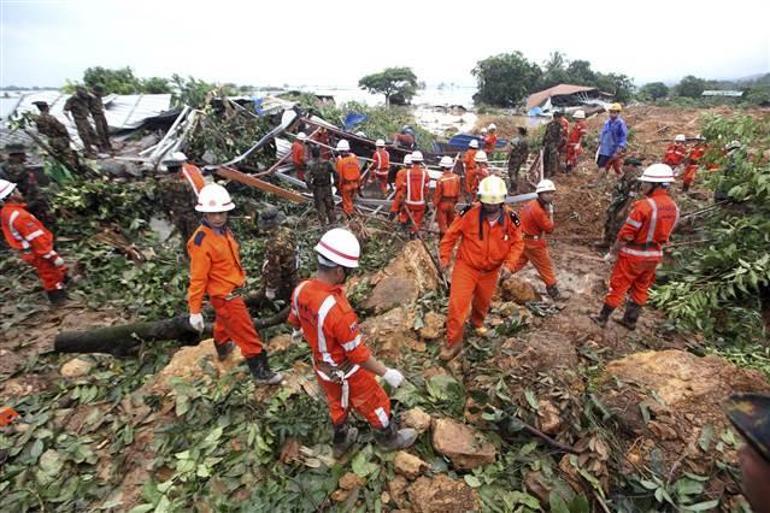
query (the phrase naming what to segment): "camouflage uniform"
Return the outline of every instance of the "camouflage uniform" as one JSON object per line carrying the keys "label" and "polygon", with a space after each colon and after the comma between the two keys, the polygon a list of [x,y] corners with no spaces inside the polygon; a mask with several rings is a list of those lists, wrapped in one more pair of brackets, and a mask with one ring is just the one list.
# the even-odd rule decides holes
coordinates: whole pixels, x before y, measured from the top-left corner
{"label": "camouflage uniform", "polygon": [[96,139],[96,135],[89,121],[89,94],[84,91],[80,91],[73,95],[65,102],[64,109],[65,112],[70,112],[76,125],[78,133],[84,147],[84,153],[88,156],[93,156],[95,153],[93,149]]}
{"label": "camouflage uniform", "polygon": [[312,159],[307,163],[306,182],[313,194],[315,206],[319,220],[322,226],[335,223],[334,204],[332,193],[332,184],[336,173],[334,168],[330,161],[324,160]]}
{"label": "camouflage uniform", "polygon": [[543,168],[544,178],[549,178],[555,175],[559,168],[559,149],[564,136],[562,127],[558,119],[554,119],[546,125],[545,132],[543,138]]}
{"label": "camouflage uniform", "polygon": [[101,151],[108,152],[112,150],[111,144],[109,138],[109,130],[104,111],[104,106],[99,92],[95,88],[94,93],[88,95],[88,108],[93,119],[96,130],[97,139],[96,140],[98,146]]}
{"label": "camouflage uniform", "polygon": [[8,155],[8,160],[5,162],[0,170],[0,178],[16,183],[18,191],[22,194],[27,205],[27,209],[31,213],[46,226],[50,227],[54,225],[55,220],[50,211],[50,206],[39,185],[35,173],[25,165],[26,155],[22,146],[14,144],[9,144],[6,148]]}
{"label": "camouflage uniform", "polygon": [[180,235],[182,245],[186,250],[182,253],[187,255],[186,246],[187,242],[191,237],[200,224],[199,214],[195,212],[194,208],[197,202],[197,198],[191,187],[174,174],[162,179],[159,183],[158,191],[159,193],[159,202],[176,228]]}
{"label": "camouflage uniform", "polygon": [[521,165],[525,164],[529,153],[529,145],[526,136],[520,135],[510,142],[512,147],[509,157],[508,166],[509,183],[510,192],[516,192],[518,189],[518,178]]}
{"label": "camouflage uniform", "polygon": [[76,172],[80,170],[80,162],[77,154],[70,146],[71,139],[67,131],[66,127],[46,110],[40,113],[35,119],[37,131],[48,138],[48,142],[51,149],[55,154],[56,158],[60,160],[71,170]]}
{"label": "camouflage uniform", "polygon": [[640,188],[640,183],[638,180],[641,174],[641,162],[636,159],[627,159],[624,163],[624,171],[617,181],[613,190],[611,201],[607,209],[607,217],[604,228],[603,243],[607,246],[612,246],[620,229],[627,218],[629,208],[638,192]]}
{"label": "camouflage uniform", "polygon": [[262,270],[262,279],[265,290],[272,290],[275,294],[275,299],[288,301],[294,288],[298,284],[297,271],[296,250],[294,237],[289,227],[281,226],[282,216],[277,209],[272,208],[267,210],[260,215],[260,228],[268,233],[269,237],[265,246],[265,258]]}

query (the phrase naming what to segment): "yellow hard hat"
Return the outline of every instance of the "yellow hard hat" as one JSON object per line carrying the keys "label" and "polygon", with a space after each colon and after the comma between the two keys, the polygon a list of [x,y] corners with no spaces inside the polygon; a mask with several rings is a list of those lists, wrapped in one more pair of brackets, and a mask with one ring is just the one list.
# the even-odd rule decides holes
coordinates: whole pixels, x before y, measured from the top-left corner
{"label": "yellow hard hat", "polygon": [[492,175],[485,178],[479,183],[478,193],[481,203],[488,204],[500,204],[504,202],[507,195],[507,187],[504,180],[496,176]]}
{"label": "yellow hard hat", "polygon": [[610,106],[609,111],[611,112],[613,111],[620,112],[622,111],[622,107],[621,104],[616,102],[617,103],[614,103]]}

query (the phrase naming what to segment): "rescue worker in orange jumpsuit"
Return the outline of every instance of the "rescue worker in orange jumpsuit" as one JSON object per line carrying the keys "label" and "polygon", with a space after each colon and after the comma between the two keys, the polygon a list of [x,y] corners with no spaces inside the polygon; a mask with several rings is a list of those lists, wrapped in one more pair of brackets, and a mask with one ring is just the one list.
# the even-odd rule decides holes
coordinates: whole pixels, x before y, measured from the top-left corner
{"label": "rescue worker in orange jumpsuit", "polygon": [[455,358],[462,350],[464,326],[470,310],[471,323],[479,336],[486,333],[483,323],[489,308],[500,274],[509,275],[515,267],[524,248],[519,219],[515,213],[504,206],[507,191],[505,183],[500,177],[488,176],[479,185],[479,203],[475,203],[464,210],[454,221],[440,242],[439,259],[443,271],[448,268],[455,246],[459,243],[452,275],[447,320],[447,344],[440,354],[440,358],[446,361]]}
{"label": "rescue worker in orange jumpsuit", "polygon": [[412,235],[420,229],[427,209],[430,177],[427,170],[423,165],[423,154],[419,151],[413,151],[411,158],[412,166],[398,173],[396,184],[396,194],[391,207],[391,214],[397,213],[402,227],[411,224],[410,231]]}
{"label": "rescue worker in orange jumpsuit", "polygon": [[474,155],[474,165],[466,174],[465,180],[466,194],[470,201],[474,201],[477,195],[479,184],[481,181],[489,175],[488,166],[488,160],[486,152],[481,150]]}
{"label": "rescue worker in orange jumpsuit", "polygon": [[487,128],[487,135],[484,136],[483,141],[483,150],[490,156],[495,150],[498,139],[496,133],[496,125],[491,122]]}
{"label": "rescue worker in orange jumpsuit", "polygon": [[568,173],[572,171],[577,164],[577,160],[583,151],[582,146],[582,140],[587,132],[587,128],[585,120],[585,112],[582,110],[577,110],[573,116],[575,121],[567,139],[566,158],[566,166],[565,171]]}
{"label": "rescue worker in orange jumpsuit", "polygon": [[663,158],[663,162],[671,167],[675,175],[677,174],[677,169],[684,161],[687,154],[687,150],[685,145],[686,139],[685,134],[679,134],[674,137],[674,142],[667,147],[665,154]]}
{"label": "rescue worker in orange jumpsuit", "polygon": [[688,192],[695,179],[700,161],[707,151],[707,146],[704,138],[700,135],[696,137],[697,141],[694,147],[690,149],[684,163],[685,167],[682,178],[683,186],[683,192]]}
{"label": "rescue worker in orange jumpsuit", "polygon": [[0,179],[0,220],[4,237],[10,248],[20,252],[22,260],[34,268],[42,284],[50,303],[55,306],[61,306],[67,299],[65,284],[68,280],[67,271],[64,260],[54,249],[54,237],[37,218],[27,211],[23,196],[19,192],[15,183]]}
{"label": "rescue worker in orange jumpsuit", "polygon": [[397,370],[385,366],[374,357],[365,342],[359,328],[357,316],[346,298],[343,286],[351,271],[359,266],[360,246],[356,236],[346,229],[334,228],[325,233],[315,247],[317,259],[317,272],[315,276],[299,284],[292,293],[288,323],[300,331],[311,348],[313,364],[318,383],[325,393],[334,430],[333,445],[335,458],[341,457],[356,441],[359,430],[348,425],[348,413],[351,408],[363,417],[375,430],[375,440],[387,450],[402,449],[411,446],[418,436],[414,429],[399,429],[396,421],[392,417],[389,397],[374,377],[379,376],[395,390],[403,381],[405,377]]}
{"label": "rescue worker in orange jumpsuit", "polygon": [[381,191],[384,196],[387,196],[388,190],[388,179],[390,168],[390,157],[389,153],[385,147],[385,141],[382,139],[377,139],[375,145],[376,149],[372,157],[373,162],[369,165],[369,172],[378,182]]}
{"label": "rescue worker in orange jumpsuit", "polygon": [[546,178],[537,184],[536,191],[538,198],[532,200],[525,205],[519,213],[524,241],[524,250],[519,260],[513,270],[514,274],[525,267],[530,260],[537,270],[541,279],[545,284],[548,295],[554,300],[567,299],[558,289],[554,267],[549,253],[545,235],[552,233],[554,228],[553,213],[553,198],[556,190],[553,182]]}
{"label": "rescue worker in orange jumpsuit", "polygon": [[666,164],[658,163],[647,167],[639,179],[642,184],[641,192],[646,197],[635,202],[625,223],[619,232],[617,240],[610,253],[617,256],[610,280],[609,290],[600,313],[590,318],[604,328],[612,313],[621,303],[630,289],[630,300],[627,304],[622,320],[618,322],[630,330],[634,330],[642,308],[648,298],[648,293],[655,280],[655,271],[662,259],[662,246],[666,244],[679,219],[679,209],[668,193],[669,186],[674,180],[672,169]]}
{"label": "rescue worker in orange jumpsuit", "polygon": [[305,154],[305,146],[307,139],[307,135],[303,132],[299,132],[291,147],[291,159],[297,174],[297,178],[303,181],[305,180],[306,161]]}
{"label": "rescue worker in orange jumpsuit", "polygon": [[251,374],[257,384],[262,385],[281,383],[283,376],[270,370],[265,349],[253,323],[240,291],[245,282],[245,275],[240,259],[239,246],[227,224],[228,212],[235,207],[226,189],[218,184],[208,184],[201,190],[195,210],[204,214],[202,222],[188,242],[187,247],[190,260],[190,282],[188,291],[189,321],[192,328],[202,333],[206,327],[202,313],[203,296],[207,293],[216,316],[213,331],[213,338],[219,359],[224,361],[233,349],[233,342],[237,344],[246,360]]}
{"label": "rescue worker in orange jumpsuit", "polygon": [[[463,155],[462,159],[463,169],[462,173],[465,186],[466,196],[468,193],[467,181],[469,175],[472,174],[472,170],[476,167],[475,157],[479,147],[479,140],[473,139],[469,142],[469,146]],[[472,196],[465,199],[469,201],[474,201],[476,198]]]}
{"label": "rescue worker in orange jumpsuit", "polygon": [[438,224],[440,234],[440,238],[442,238],[456,217],[456,212],[455,208],[459,198],[461,188],[460,177],[452,171],[455,164],[452,158],[448,156],[441,157],[439,166],[443,169],[443,174],[436,182],[433,200],[434,206],[436,210],[436,220]]}
{"label": "rescue worker in orange jumpsuit", "polygon": [[350,217],[354,212],[354,200],[359,188],[361,175],[359,162],[357,156],[350,151],[349,141],[342,139],[337,143],[336,150],[342,155],[337,158],[336,167],[339,185],[338,188],[342,198],[342,209],[346,216]]}

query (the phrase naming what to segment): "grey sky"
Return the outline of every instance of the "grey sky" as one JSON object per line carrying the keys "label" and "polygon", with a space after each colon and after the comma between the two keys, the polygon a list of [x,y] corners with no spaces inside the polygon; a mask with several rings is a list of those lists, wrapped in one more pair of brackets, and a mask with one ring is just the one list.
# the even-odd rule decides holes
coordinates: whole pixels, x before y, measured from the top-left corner
{"label": "grey sky", "polygon": [[477,2],[424,1],[398,2],[271,0],[260,2],[221,0],[203,2],[183,1],[0,0],[0,85],[62,85],[66,79],[79,80],[85,67],[96,65],[110,67],[131,66],[138,76],[169,76],[174,72],[213,81],[255,85],[308,84],[354,86],[362,75],[390,66],[408,65],[427,83],[450,82],[474,84],[470,71],[478,60],[497,53],[520,50],[529,58],[541,63],[553,49],[565,52],[569,58],[590,60],[595,70],[627,73],[639,84],[655,80],[674,81],[689,73],[707,78],[732,78],[770,71],[769,2],[742,0],[726,2],[625,1]]}

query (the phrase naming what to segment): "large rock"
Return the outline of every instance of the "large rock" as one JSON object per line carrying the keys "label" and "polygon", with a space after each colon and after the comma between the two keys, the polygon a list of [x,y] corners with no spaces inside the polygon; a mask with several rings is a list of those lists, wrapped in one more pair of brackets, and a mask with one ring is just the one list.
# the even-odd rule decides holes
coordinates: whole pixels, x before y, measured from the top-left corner
{"label": "large rock", "polygon": [[94,364],[88,361],[78,358],[74,358],[63,365],[60,371],[61,375],[66,378],[78,378],[87,375],[92,369]]}
{"label": "large rock", "polygon": [[480,503],[478,495],[475,490],[471,489],[463,480],[454,480],[442,473],[433,478],[420,477],[409,487],[408,494],[413,513],[464,513],[480,511]]}
{"label": "large rock", "polygon": [[401,414],[401,424],[405,427],[412,428],[421,434],[428,430],[431,424],[431,416],[419,407],[415,407]]}
{"label": "large rock", "polygon": [[396,454],[393,462],[396,472],[410,479],[414,479],[423,473],[423,471],[429,468],[428,464],[420,458],[402,450]]}
{"label": "large rock", "polygon": [[360,326],[368,345],[376,350],[377,355],[388,360],[398,360],[403,347],[417,349],[418,342],[412,327],[415,319],[404,306],[390,310],[383,314],[366,319]]}
{"label": "large rock", "polygon": [[437,312],[431,311],[425,315],[424,321],[424,325],[419,332],[421,338],[425,340],[435,340],[440,338],[444,333],[446,321],[446,316]]}
{"label": "large rock", "polygon": [[543,400],[538,400],[538,422],[540,430],[547,434],[552,435],[557,434],[562,424],[558,409],[551,401]]}
{"label": "large rock", "polygon": [[537,301],[541,298],[532,284],[514,275],[510,277],[501,284],[501,294],[504,301],[514,301],[519,304],[524,304],[533,301]]}
{"label": "large rock", "polygon": [[450,419],[436,419],[433,424],[433,433],[432,440],[435,450],[448,458],[456,468],[466,470],[495,462],[496,449],[483,435],[469,426]]}
{"label": "large rock", "polygon": [[367,309],[372,309],[376,313],[384,312],[398,306],[413,304],[421,295],[430,290],[435,290],[438,286],[437,274],[430,258],[420,241],[411,241],[405,245],[401,253],[370,281],[375,286],[363,306]]}

